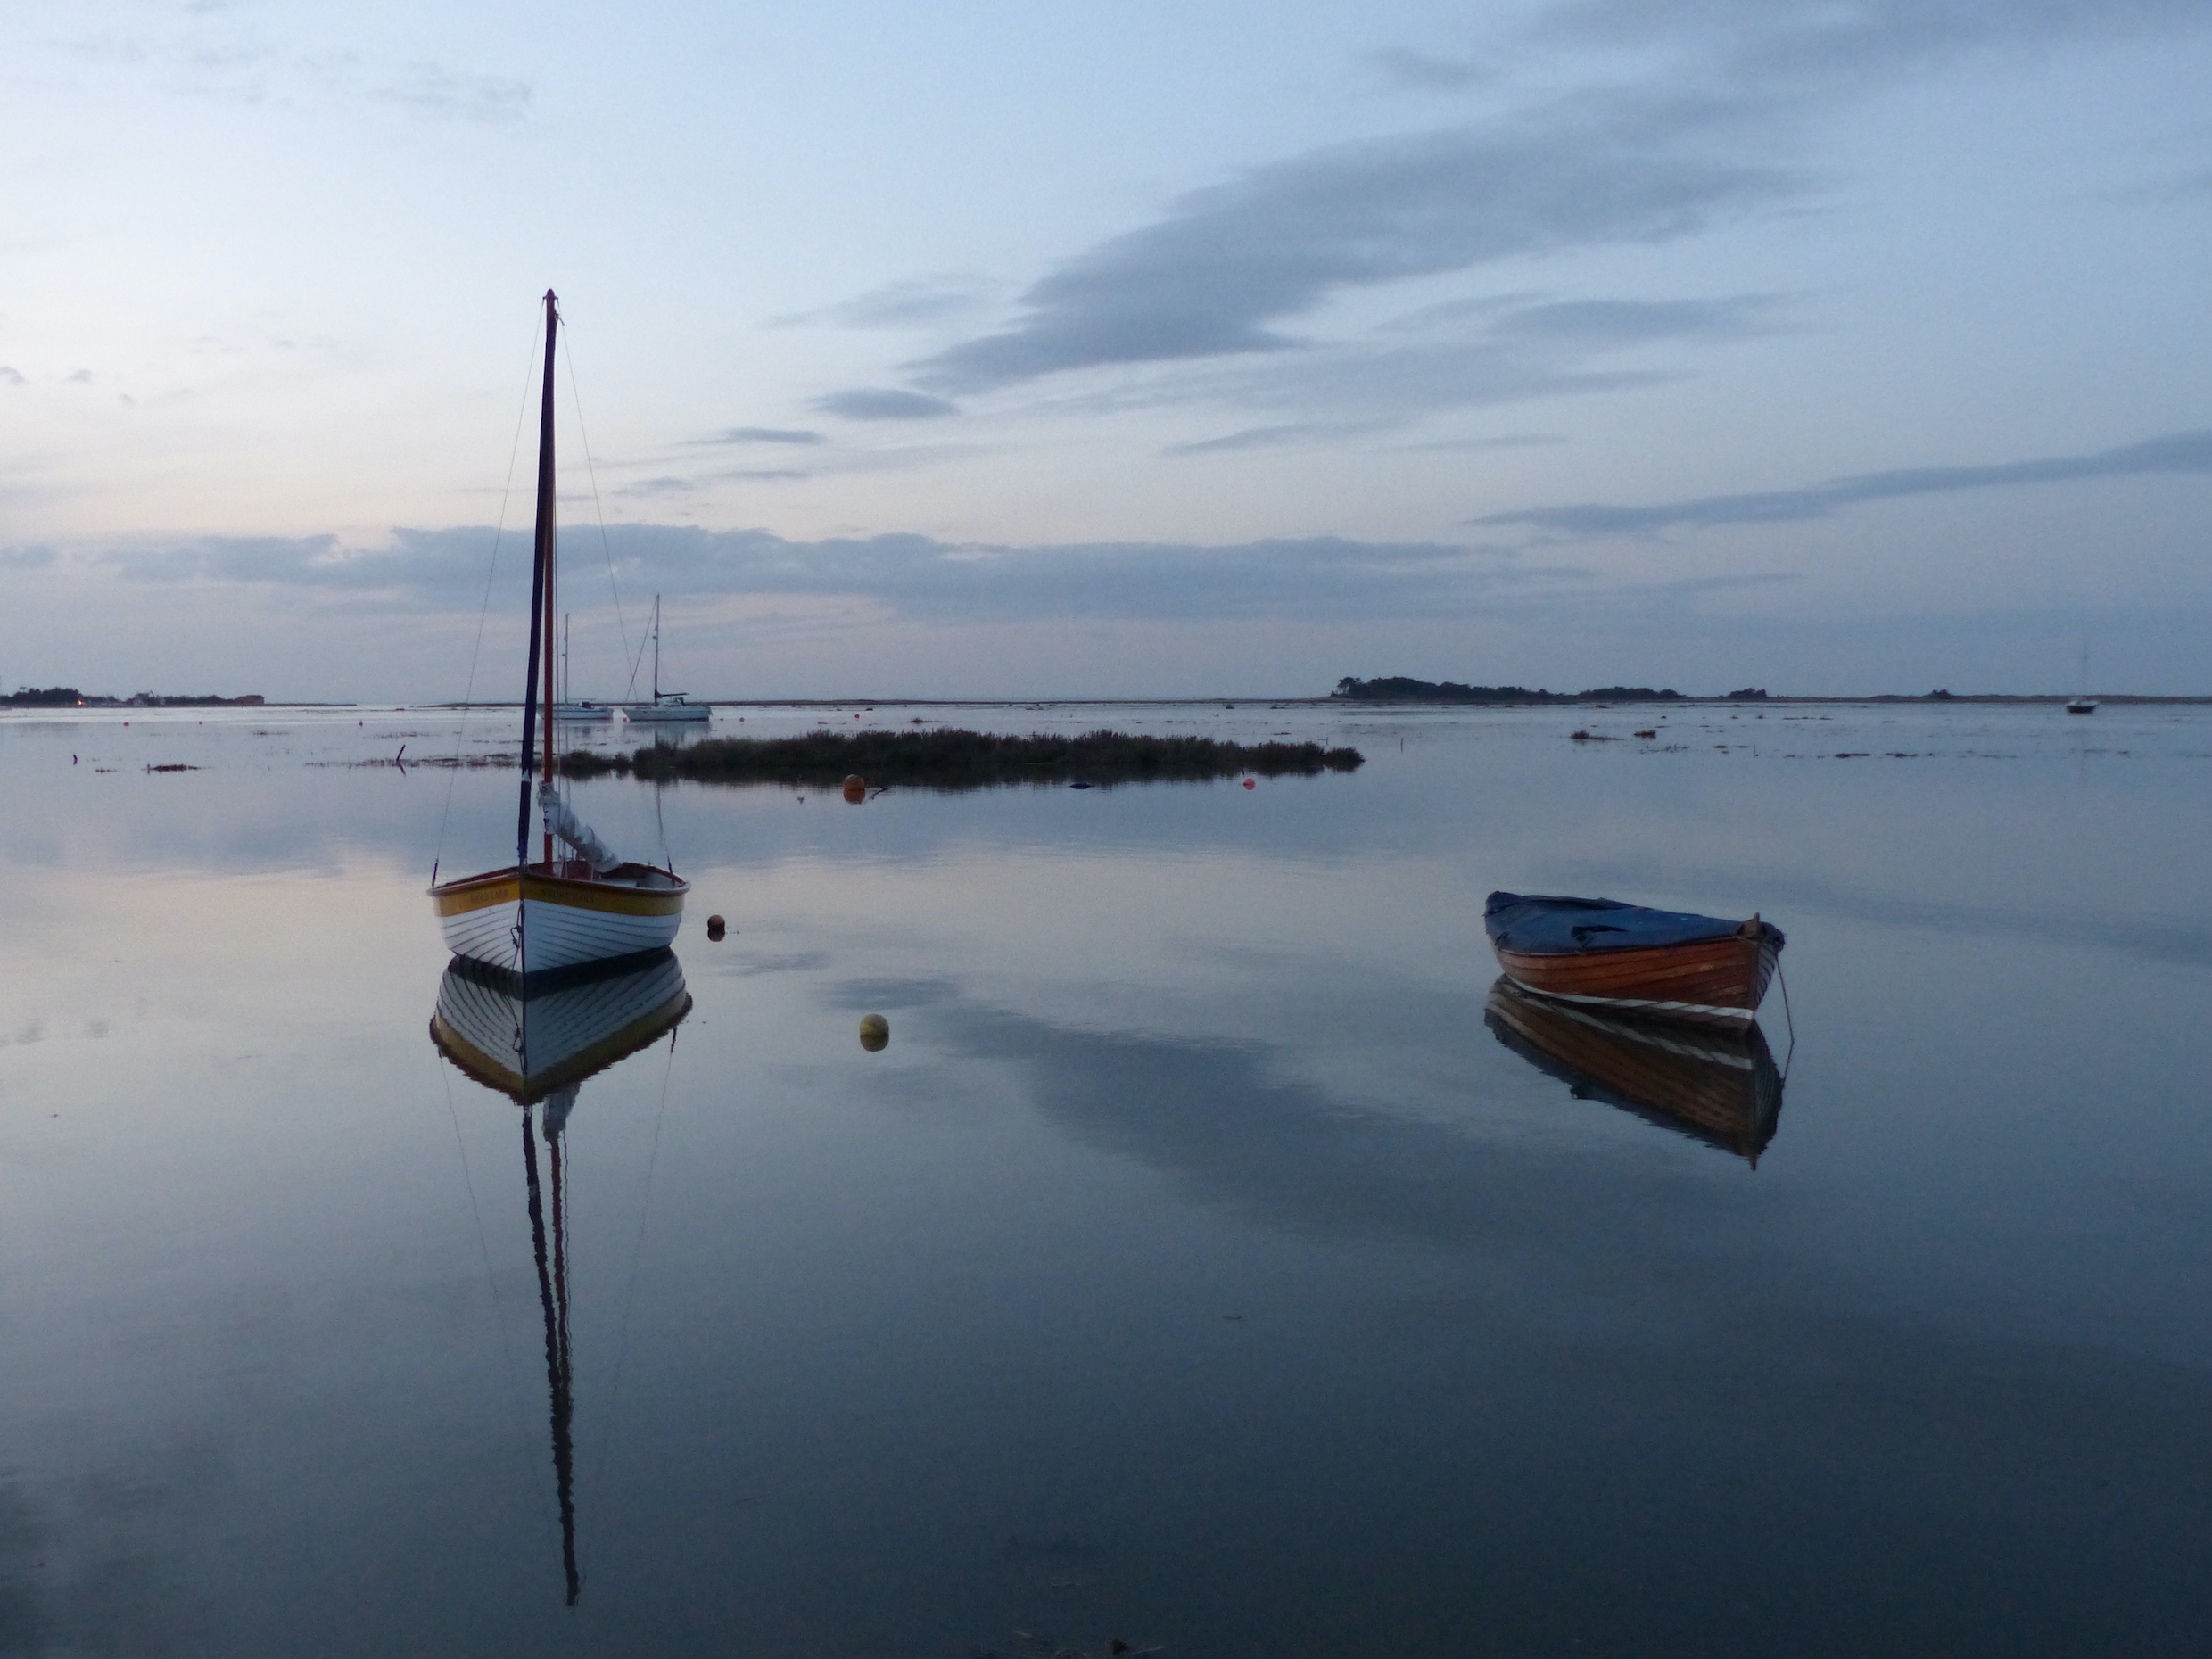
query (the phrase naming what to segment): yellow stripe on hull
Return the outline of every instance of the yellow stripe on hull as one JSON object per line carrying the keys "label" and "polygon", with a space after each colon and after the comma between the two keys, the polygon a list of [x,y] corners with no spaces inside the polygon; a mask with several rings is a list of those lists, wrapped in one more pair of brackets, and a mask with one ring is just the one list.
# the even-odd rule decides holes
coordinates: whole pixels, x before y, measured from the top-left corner
{"label": "yellow stripe on hull", "polygon": [[[457,955],[512,971],[532,973],[658,949],[673,944],[689,885],[642,866],[624,865],[608,881],[550,875],[541,870],[495,871],[435,887],[430,891],[446,945]],[[652,887],[633,887],[622,878],[655,875],[673,885]]]}

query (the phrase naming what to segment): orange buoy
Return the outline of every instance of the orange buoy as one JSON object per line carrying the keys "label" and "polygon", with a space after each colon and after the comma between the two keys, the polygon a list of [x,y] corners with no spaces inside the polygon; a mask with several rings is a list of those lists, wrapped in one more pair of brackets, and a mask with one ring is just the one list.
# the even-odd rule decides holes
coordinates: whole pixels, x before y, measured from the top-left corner
{"label": "orange buoy", "polygon": [[861,804],[865,800],[867,786],[863,778],[857,774],[846,776],[842,784],[842,797],[849,804]]}
{"label": "orange buoy", "polygon": [[725,920],[721,914],[714,914],[707,917],[706,927],[707,936],[710,940],[718,941],[724,937],[726,927]]}

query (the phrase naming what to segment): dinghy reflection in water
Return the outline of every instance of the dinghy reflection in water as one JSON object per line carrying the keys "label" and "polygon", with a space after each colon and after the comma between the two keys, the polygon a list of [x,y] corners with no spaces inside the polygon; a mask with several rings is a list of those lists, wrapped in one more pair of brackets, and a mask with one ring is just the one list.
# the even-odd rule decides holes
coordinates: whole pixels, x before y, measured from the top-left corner
{"label": "dinghy reflection in water", "polygon": [[1550,1076],[1567,1083],[1576,1097],[1600,1101],[1745,1158],[1754,1165],[1777,1133],[1784,1084],[1762,1033],[1756,1025],[1731,1030],[1607,1013],[1531,995],[1502,977],[1492,986],[1485,1022],[1501,1043]]}
{"label": "dinghy reflection in water", "polygon": [[[519,1103],[529,1220],[545,1327],[550,1431],[567,1605],[574,1605],[580,1593],[574,1473],[574,1397],[568,1295],[565,1129],[583,1082],[673,1030],[692,1007],[679,963],[665,948],[638,958],[524,977],[457,958],[442,979],[430,1033],[438,1050],[470,1077]],[[549,1168],[541,1181],[538,1142],[544,1141]]]}

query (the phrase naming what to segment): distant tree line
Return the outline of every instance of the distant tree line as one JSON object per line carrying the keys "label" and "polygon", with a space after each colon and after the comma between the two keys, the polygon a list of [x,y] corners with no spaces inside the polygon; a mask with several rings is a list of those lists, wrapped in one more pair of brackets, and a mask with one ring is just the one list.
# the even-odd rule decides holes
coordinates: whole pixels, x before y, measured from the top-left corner
{"label": "distant tree line", "polygon": [[[1482,704],[1531,704],[1661,702],[1684,700],[1680,691],[1640,687],[1608,686],[1571,693],[1557,693],[1516,686],[1477,686],[1454,682],[1431,682],[1402,675],[1367,680],[1348,677],[1340,680],[1332,698],[1354,701],[1397,701]],[[1743,697],[1753,693],[1731,694]]]}
{"label": "distant tree line", "polygon": [[217,696],[169,696],[140,691],[127,697],[86,695],[74,687],[59,686],[47,688],[21,688],[12,694],[0,695],[0,706],[35,707],[114,706],[162,707],[224,706],[263,706],[266,698],[260,695],[225,697]]}

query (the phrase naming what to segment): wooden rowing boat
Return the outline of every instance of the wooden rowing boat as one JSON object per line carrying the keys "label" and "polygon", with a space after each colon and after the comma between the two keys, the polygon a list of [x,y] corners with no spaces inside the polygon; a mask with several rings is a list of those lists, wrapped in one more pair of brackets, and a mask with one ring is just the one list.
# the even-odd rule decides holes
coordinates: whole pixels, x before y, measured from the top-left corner
{"label": "wooden rowing boat", "polygon": [[1784,1084],[1764,1037],[1755,1024],[1731,1030],[1618,1015],[1531,995],[1501,976],[1491,989],[1484,1021],[1501,1043],[1547,1073],[1566,1083],[1575,1097],[1602,1102],[1756,1163],[1777,1131]]}
{"label": "wooden rowing boat", "polygon": [[1785,941],[1781,930],[1755,915],[1741,922],[1684,912],[1662,912],[1608,900],[1493,892],[1486,903],[1485,927],[1504,974],[1523,990],[1576,1003],[1699,1023],[1736,1026],[1751,1022],[1773,976]]}

